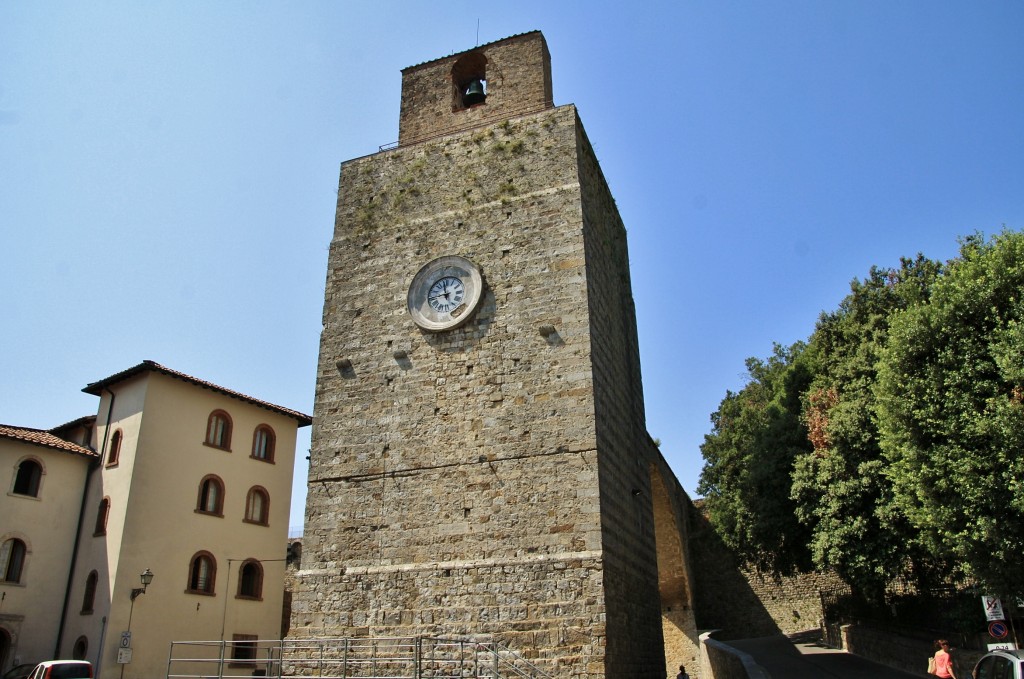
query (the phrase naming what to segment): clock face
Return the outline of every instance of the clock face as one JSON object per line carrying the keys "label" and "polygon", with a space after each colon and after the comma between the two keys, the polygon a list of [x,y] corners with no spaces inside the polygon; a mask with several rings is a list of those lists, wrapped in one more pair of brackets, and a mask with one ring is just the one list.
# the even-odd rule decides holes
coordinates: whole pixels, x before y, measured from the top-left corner
{"label": "clock face", "polygon": [[453,276],[445,276],[434,283],[430,288],[427,295],[428,304],[436,311],[440,313],[450,313],[463,304],[466,290],[465,286],[460,278]]}
{"label": "clock face", "polygon": [[452,329],[466,322],[479,303],[482,295],[482,279],[478,267],[467,259],[452,255],[435,259],[422,267],[413,279],[408,292],[408,309],[414,321],[423,329],[434,332]]}

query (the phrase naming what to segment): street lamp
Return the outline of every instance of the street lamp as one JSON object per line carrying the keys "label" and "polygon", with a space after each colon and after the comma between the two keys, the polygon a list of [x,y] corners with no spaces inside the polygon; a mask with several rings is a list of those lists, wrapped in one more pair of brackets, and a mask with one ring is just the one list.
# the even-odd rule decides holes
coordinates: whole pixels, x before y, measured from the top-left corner
{"label": "street lamp", "polygon": [[[130,596],[131,603],[128,620],[127,630],[124,634],[130,642],[131,636],[131,627],[135,600],[140,595],[145,593],[148,585],[152,583],[154,576],[153,572],[148,568],[139,575],[143,586],[140,588],[132,588]],[[125,663],[130,661],[130,655],[127,661],[120,660],[120,650],[119,655],[118,662],[121,663],[120,677],[123,679],[124,673]],[[131,647],[128,645],[129,653]]]}
{"label": "street lamp", "polygon": [[145,593],[147,586],[153,582],[154,575],[148,567],[144,572],[140,574],[140,577],[143,587],[131,589],[131,598],[132,602],[140,595]]}

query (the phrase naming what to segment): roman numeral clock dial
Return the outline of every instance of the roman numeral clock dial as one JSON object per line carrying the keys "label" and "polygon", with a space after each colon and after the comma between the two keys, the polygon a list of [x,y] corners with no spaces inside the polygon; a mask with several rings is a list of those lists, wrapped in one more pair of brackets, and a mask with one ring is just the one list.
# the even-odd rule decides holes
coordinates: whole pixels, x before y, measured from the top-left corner
{"label": "roman numeral clock dial", "polygon": [[463,257],[449,255],[433,260],[422,267],[414,277],[408,291],[408,309],[414,321],[423,329],[432,332],[438,332],[455,328],[466,322],[478,305],[482,296],[482,278],[477,266]]}

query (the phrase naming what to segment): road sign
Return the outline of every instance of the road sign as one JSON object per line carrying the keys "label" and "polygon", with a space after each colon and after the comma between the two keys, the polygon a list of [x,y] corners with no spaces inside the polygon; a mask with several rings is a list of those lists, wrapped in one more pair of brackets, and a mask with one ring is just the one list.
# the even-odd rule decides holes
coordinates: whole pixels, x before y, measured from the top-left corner
{"label": "road sign", "polygon": [[998,597],[986,596],[982,596],[983,605],[986,615],[986,619],[989,621],[999,621],[1004,620],[1006,616],[1004,615],[1001,601]]}
{"label": "road sign", "polygon": [[119,647],[123,649],[127,649],[131,647],[131,631],[122,631],[120,639]]}
{"label": "road sign", "polygon": [[997,639],[1004,639],[1008,634],[1008,629],[1007,624],[1003,621],[994,621],[989,624],[988,630],[991,636]]}
{"label": "road sign", "polygon": [[128,648],[119,648],[117,656],[117,664],[130,664],[132,657],[132,649]]}

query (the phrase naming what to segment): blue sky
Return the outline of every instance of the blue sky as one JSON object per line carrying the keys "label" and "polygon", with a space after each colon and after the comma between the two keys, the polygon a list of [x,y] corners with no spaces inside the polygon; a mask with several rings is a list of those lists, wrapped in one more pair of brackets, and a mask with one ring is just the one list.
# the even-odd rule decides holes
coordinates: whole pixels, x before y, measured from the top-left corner
{"label": "blue sky", "polygon": [[[937,260],[953,257],[960,235],[1024,227],[1024,3],[1016,1],[592,2],[65,2],[0,0],[0,283],[4,305],[0,350],[0,422],[45,429],[94,411],[97,403],[80,388],[145,359],[311,414],[327,250],[333,227],[339,164],[397,139],[401,68],[467,49],[514,34],[543,30],[552,55],[555,104],[576,104],[627,226],[649,428],[686,489],[693,494],[702,463],[699,447],[724,392],[744,385],[744,359],[809,336],[819,312],[836,308],[852,279],[920,252]],[[297,469],[291,524],[302,525],[305,465]],[[307,428],[300,439],[300,463],[310,440]]]}

